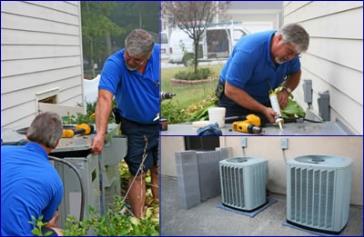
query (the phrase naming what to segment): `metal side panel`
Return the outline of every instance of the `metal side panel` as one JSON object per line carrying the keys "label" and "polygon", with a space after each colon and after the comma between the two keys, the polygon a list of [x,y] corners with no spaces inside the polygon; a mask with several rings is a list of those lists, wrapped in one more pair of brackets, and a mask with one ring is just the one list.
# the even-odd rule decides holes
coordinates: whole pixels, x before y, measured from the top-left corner
{"label": "metal side panel", "polygon": [[334,197],[333,202],[335,207],[333,211],[333,227],[340,230],[342,228],[347,224],[349,218],[350,202],[350,197],[352,186],[352,174],[351,167],[347,167],[346,169],[342,169],[337,171],[334,188]]}
{"label": "metal side panel", "polygon": [[197,161],[196,152],[192,151],[187,151],[183,152],[178,152],[175,154],[177,174],[177,179],[178,191],[180,206],[185,209],[188,209],[200,203],[200,189],[199,180],[198,165]]}
{"label": "metal side panel", "polygon": [[[81,158],[79,157],[75,158],[69,157],[63,159],[68,161],[75,166],[80,173],[84,185],[85,191],[85,211],[84,216],[87,217],[88,215],[89,207],[92,207],[96,212],[100,212],[100,196],[99,175],[98,156],[90,155],[85,158]],[[66,167],[61,164],[56,164],[55,166],[63,182],[64,188],[64,197],[59,209],[61,214],[60,223],[62,225],[64,224],[67,216],[72,215],[78,219],[79,217],[81,200],[81,194],[80,185],[78,179],[76,175],[70,168]]]}
{"label": "metal side panel", "polygon": [[219,163],[220,151],[205,151],[203,152],[196,152],[198,167],[201,201],[205,201],[210,198],[218,196],[220,192],[219,179],[219,169],[218,171]]}
{"label": "metal side panel", "polygon": [[261,163],[247,167],[245,167],[244,172],[245,172],[244,176],[245,180],[244,182],[245,196],[245,210],[252,210],[262,205],[266,202],[266,172],[265,174],[266,168],[266,162]]}
{"label": "metal side panel", "polygon": [[126,156],[127,152],[127,138],[124,136],[114,136],[106,143],[105,143],[103,151],[101,157],[103,165],[118,165],[121,160]]}

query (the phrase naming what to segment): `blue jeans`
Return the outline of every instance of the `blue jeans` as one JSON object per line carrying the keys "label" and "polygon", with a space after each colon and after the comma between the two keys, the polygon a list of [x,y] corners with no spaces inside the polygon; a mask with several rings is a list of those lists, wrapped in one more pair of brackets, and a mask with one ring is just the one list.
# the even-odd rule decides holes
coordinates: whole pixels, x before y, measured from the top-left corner
{"label": "blue jeans", "polygon": [[[158,166],[158,158],[159,136],[160,127],[159,124],[154,124],[148,125],[142,124],[122,118],[121,121],[121,130],[123,134],[127,136],[128,140],[128,150],[126,155],[125,160],[128,166],[130,173],[134,176],[140,175],[140,171],[146,172],[154,166]],[[144,162],[142,169],[137,172],[142,162],[146,141],[147,143],[146,154],[147,156]]]}

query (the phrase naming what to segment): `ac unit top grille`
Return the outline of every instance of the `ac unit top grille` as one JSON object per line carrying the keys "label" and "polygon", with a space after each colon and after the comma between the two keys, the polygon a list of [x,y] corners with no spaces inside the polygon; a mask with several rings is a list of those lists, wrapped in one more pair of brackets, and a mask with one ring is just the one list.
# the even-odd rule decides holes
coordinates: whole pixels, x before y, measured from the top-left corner
{"label": "ac unit top grille", "polygon": [[248,158],[246,157],[234,157],[236,158],[232,158],[227,161],[230,163],[238,163],[247,162],[248,160]]}
{"label": "ac unit top grille", "polygon": [[293,160],[290,160],[288,163],[292,165],[311,165],[315,167],[330,168],[344,168],[350,166],[352,162],[351,163],[351,159],[334,156],[322,155],[307,155],[303,156],[297,157]]}
{"label": "ac unit top grille", "polygon": [[259,164],[268,161],[259,158],[253,157],[255,158],[251,157],[244,156],[242,157],[235,157],[227,159],[220,161],[220,165],[233,166],[238,167],[249,166]]}

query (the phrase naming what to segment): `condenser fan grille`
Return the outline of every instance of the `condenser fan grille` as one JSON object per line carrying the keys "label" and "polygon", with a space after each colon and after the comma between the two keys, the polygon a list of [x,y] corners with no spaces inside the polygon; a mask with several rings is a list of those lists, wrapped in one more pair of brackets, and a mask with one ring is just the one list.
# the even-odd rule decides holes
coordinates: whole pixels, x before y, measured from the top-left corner
{"label": "condenser fan grille", "polygon": [[291,190],[290,188],[291,201],[290,212],[292,220],[300,223],[305,224],[319,228],[332,228],[332,213],[333,207],[335,171],[325,171],[311,169],[297,168],[290,168],[291,182]]}

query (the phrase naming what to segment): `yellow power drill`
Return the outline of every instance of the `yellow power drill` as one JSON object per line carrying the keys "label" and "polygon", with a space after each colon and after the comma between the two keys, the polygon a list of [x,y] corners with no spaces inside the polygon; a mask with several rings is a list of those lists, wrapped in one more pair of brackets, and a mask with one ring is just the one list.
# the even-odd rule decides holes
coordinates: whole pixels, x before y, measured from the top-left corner
{"label": "yellow power drill", "polygon": [[262,132],[261,125],[261,119],[257,115],[251,114],[249,115],[247,115],[245,120],[243,121],[239,121],[233,122],[232,127],[234,131],[245,133],[254,134],[259,134]]}
{"label": "yellow power drill", "polygon": [[63,129],[62,138],[71,138],[78,134],[85,135],[89,135],[92,131],[93,133],[93,127],[85,123],[81,123],[83,124],[78,124],[74,127],[65,129],[65,128]]}

